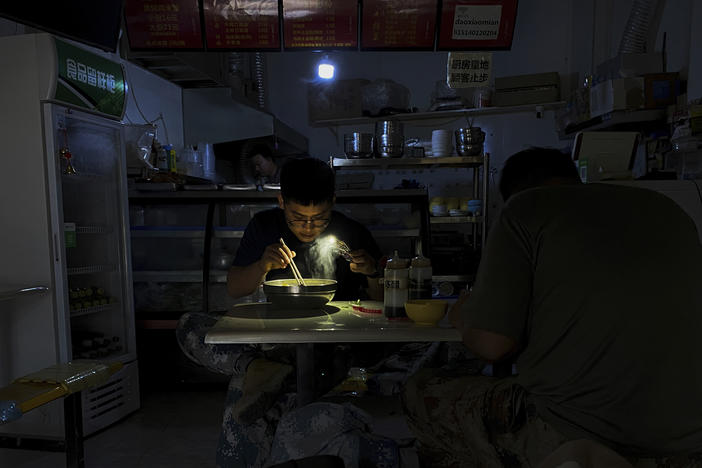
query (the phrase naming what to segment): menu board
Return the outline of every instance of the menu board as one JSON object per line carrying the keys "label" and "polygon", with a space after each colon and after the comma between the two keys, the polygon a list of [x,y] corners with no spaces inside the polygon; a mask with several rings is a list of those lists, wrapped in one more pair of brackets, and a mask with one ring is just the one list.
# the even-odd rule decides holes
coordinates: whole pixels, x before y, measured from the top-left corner
{"label": "menu board", "polygon": [[362,21],[361,48],[366,49],[421,49],[432,50],[434,45],[437,7],[437,0],[364,0],[363,4]]}
{"label": "menu board", "polygon": [[284,21],[284,49],[295,49],[356,48],[358,44],[357,36],[358,20],[357,2],[346,0],[282,0]]}
{"label": "menu board", "polygon": [[203,6],[206,35],[206,41],[208,49],[248,49],[257,50],[280,49],[279,23],[278,0],[203,0]]}
{"label": "menu board", "polygon": [[444,0],[440,17],[440,29],[437,49],[442,50],[466,50],[507,49],[511,47],[517,11],[517,0]]}
{"label": "menu board", "polygon": [[142,49],[202,49],[203,47],[198,0],[125,0],[125,19],[130,48],[135,50]]}

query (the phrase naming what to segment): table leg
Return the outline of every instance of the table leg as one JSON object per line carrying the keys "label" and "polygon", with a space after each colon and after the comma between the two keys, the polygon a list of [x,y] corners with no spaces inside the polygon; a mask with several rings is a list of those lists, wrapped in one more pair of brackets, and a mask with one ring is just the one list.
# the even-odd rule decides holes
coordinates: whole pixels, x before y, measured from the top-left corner
{"label": "table leg", "polygon": [[66,396],[64,400],[65,436],[66,460],[68,468],[84,468],[85,464],[83,440],[82,411],[81,396],[81,392],[76,392]]}
{"label": "table leg", "polygon": [[312,343],[298,343],[296,347],[297,386],[297,399],[298,407],[301,407],[309,403],[314,399],[315,393],[314,354],[314,348]]}

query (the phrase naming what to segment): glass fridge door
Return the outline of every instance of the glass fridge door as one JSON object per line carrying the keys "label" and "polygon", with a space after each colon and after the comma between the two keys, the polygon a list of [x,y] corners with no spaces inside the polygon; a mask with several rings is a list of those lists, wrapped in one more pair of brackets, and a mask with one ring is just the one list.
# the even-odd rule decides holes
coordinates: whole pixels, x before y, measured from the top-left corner
{"label": "glass fridge door", "polygon": [[87,358],[118,359],[127,362],[135,359],[133,301],[129,247],[125,165],[123,131],[119,123],[98,116],[48,104],[45,108],[49,169],[54,175],[58,195],[52,215],[59,244],[56,248],[60,266],[56,269],[57,285],[64,285],[57,297],[59,314],[67,318],[70,333],[65,346],[69,359]]}

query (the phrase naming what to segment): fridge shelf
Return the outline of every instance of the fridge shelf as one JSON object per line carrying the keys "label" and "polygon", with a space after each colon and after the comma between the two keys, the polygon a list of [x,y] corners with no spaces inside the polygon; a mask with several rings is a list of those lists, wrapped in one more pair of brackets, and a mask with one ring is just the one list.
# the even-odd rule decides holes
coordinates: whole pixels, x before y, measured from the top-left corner
{"label": "fridge shelf", "polygon": [[112,303],[90,307],[71,310],[70,317],[75,317],[93,314],[110,310],[114,309],[118,302],[114,302]]}
{"label": "fridge shelf", "polygon": [[76,234],[111,234],[113,230],[110,226],[93,225],[86,225],[82,226],[76,226]]}
{"label": "fridge shelf", "polygon": [[93,266],[88,266],[67,268],[67,274],[72,275],[91,274],[96,273],[111,272],[115,270],[115,265],[91,265]]}

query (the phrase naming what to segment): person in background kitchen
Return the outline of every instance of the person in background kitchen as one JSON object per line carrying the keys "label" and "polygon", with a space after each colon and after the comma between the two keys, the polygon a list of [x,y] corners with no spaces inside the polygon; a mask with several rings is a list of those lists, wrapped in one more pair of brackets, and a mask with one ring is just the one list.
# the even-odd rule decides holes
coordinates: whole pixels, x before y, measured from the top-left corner
{"label": "person in background kitchen", "polygon": [[[378,282],[381,272],[379,264],[380,251],[370,232],[361,224],[334,210],[335,194],[335,178],[333,170],[321,160],[308,157],[287,160],[280,173],[281,192],[278,197],[279,207],[257,213],[246,228],[227,280],[228,293],[236,299],[255,293],[266,279],[294,277],[289,265],[294,258],[303,278],[320,277],[338,280],[334,300],[382,299],[382,289]],[[231,375],[217,456],[217,465],[224,467],[262,466],[268,454],[278,419],[295,406],[295,394],[285,392],[292,376],[294,357],[292,347],[244,345],[204,345],[204,335],[216,323],[217,317],[200,313],[189,313],[182,316],[177,329],[177,338],[183,352],[191,359],[214,371]],[[332,351],[323,354],[333,361],[328,368],[341,372],[331,380],[343,378],[346,372],[345,362],[337,362],[342,356]],[[350,249],[348,260],[330,248],[330,235],[347,243]]]}
{"label": "person in background kitchen", "polygon": [[569,156],[553,149],[532,148],[511,156],[501,172],[500,191],[506,203],[491,228],[472,292],[463,295],[449,311],[450,322],[461,331],[464,345],[486,362],[516,362],[516,375],[501,379],[446,370],[423,369],[410,379],[402,397],[410,426],[420,442],[422,458],[431,460],[427,466],[535,466],[552,453],[548,460],[575,461],[585,466],[604,453],[618,458],[617,467],[650,462],[652,466],[697,466],[702,456],[702,356],[698,343],[702,332],[702,250],[694,222],[674,201],[654,191],[611,184],[582,184]]}
{"label": "person in background kitchen", "polygon": [[280,184],[280,176],[282,161],[276,161],[273,155],[273,152],[267,144],[259,142],[250,142],[242,148],[242,152],[245,154],[253,168],[257,186],[261,187],[265,184]]}

